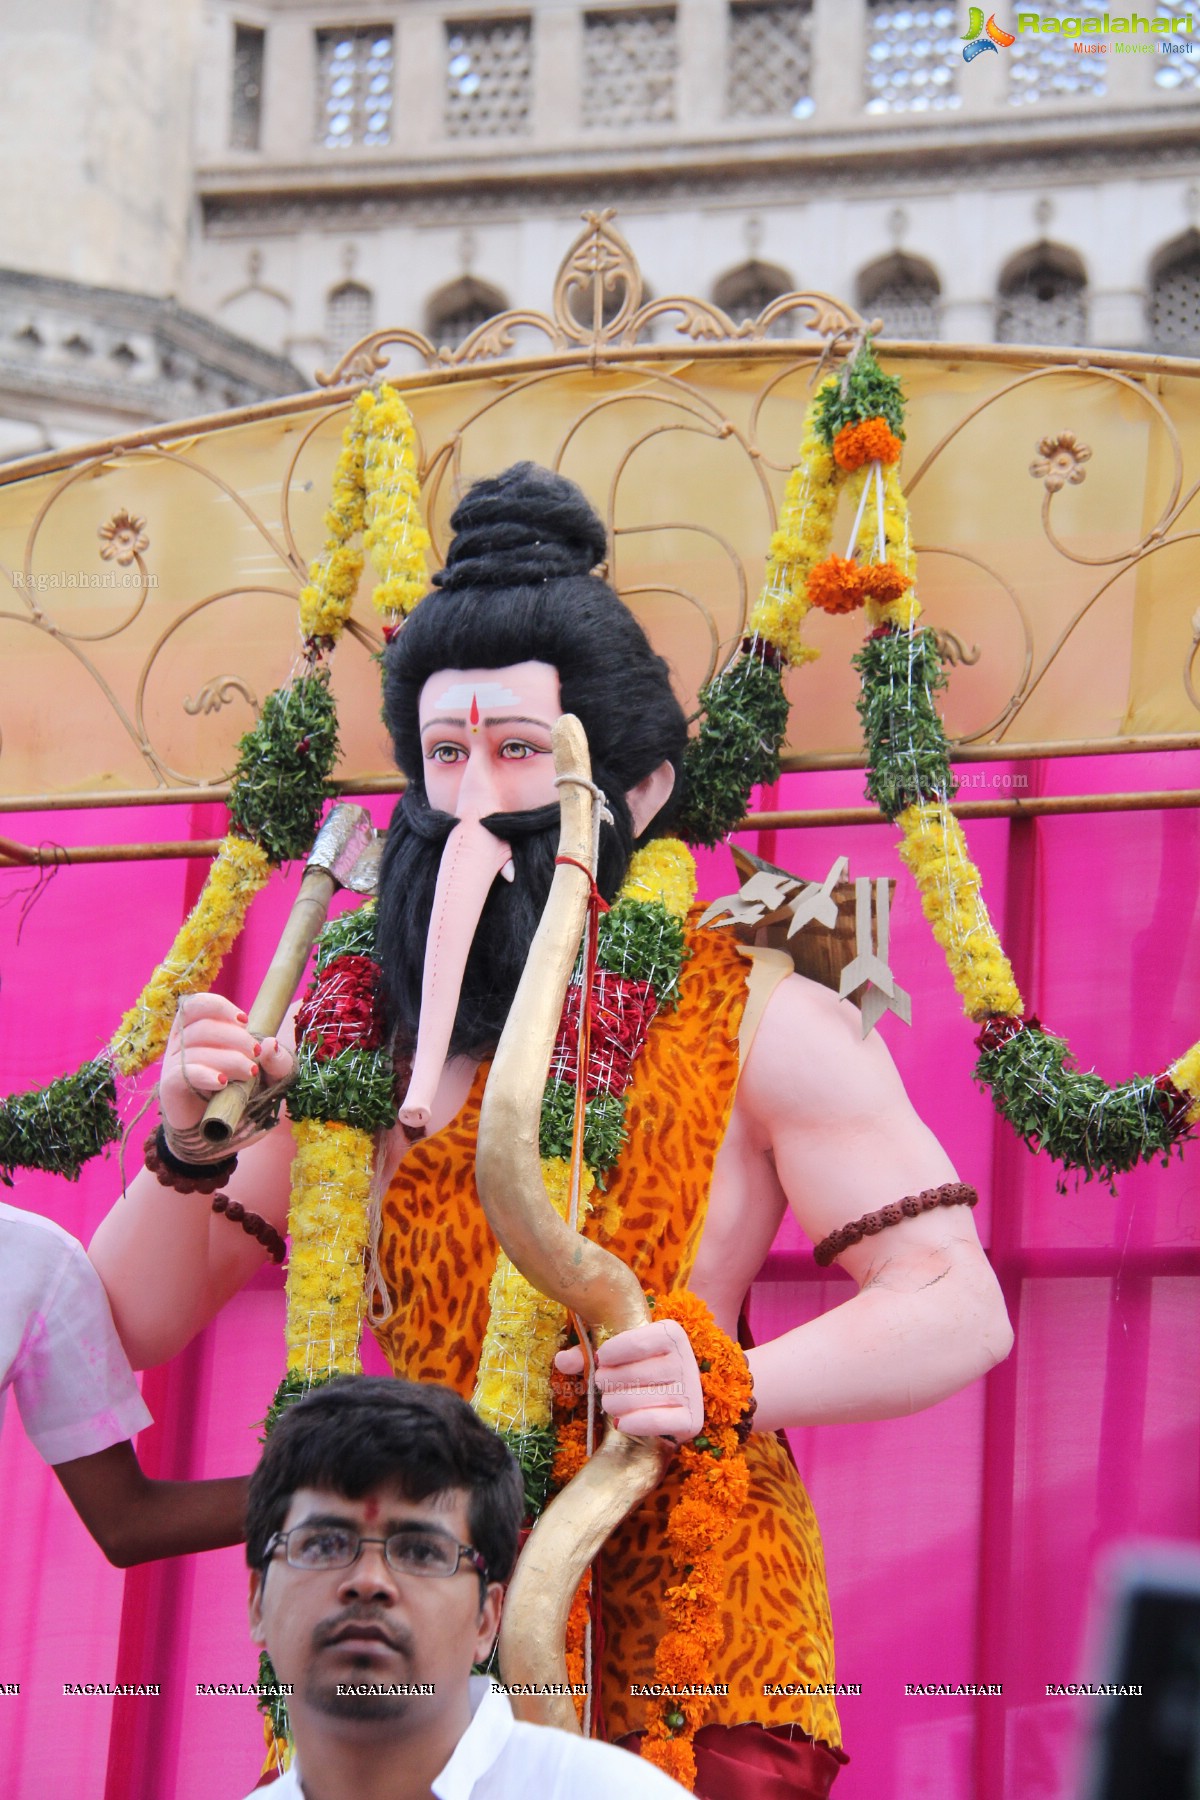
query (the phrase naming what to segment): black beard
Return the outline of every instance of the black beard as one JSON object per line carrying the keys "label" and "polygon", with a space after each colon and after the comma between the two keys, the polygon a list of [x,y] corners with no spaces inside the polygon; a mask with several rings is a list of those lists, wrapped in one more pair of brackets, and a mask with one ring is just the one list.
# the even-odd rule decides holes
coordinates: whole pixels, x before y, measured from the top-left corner
{"label": "black beard", "polygon": [[[560,830],[559,806],[555,803],[523,814],[493,814],[481,822],[511,847],[515,878],[510,882],[498,877],[487,896],[468,956],[448,1054],[482,1057],[496,1049],[552,884]],[[442,849],[458,819],[431,808],[423,790],[413,783],[394,810],[380,867],[376,944],[389,1023],[400,1052],[415,1047],[420,1012],[425,952]],[[597,887],[611,901],[624,878],[633,849],[632,822],[623,795],[608,804],[615,823],[602,828]]]}

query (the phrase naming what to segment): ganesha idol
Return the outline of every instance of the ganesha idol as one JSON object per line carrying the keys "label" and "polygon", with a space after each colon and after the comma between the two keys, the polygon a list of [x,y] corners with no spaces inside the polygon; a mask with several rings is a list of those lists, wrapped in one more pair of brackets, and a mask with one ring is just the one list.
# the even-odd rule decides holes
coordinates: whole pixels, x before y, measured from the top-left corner
{"label": "ganesha idol", "polygon": [[[1007,1355],[1011,1328],[954,1167],[910,1104],[885,1047],[830,991],[794,973],[787,957],[750,953],[689,910],[691,858],[668,834],[679,805],[686,723],[666,670],[632,615],[594,569],[607,555],[603,526],[579,490],[562,477],[525,463],[473,486],[456,509],[447,565],[386,651],[384,712],[407,787],[391,822],[380,872],[376,938],[389,1037],[402,1078],[396,1122],[379,1148],[382,1183],[371,1263],[380,1296],[371,1324],[394,1372],[477,1395],[496,1362],[497,1246],[475,1187],[476,1140],[490,1069],[554,878],[560,818],[551,733],[564,713],[580,720],[607,815],[599,840],[595,887],[612,909],[596,972],[592,1061],[584,1068],[567,1009],[549,1080],[584,1081],[594,1130],[580,1228],[626,1263],[661,1315],[607,1337],[596,1354],[595,1379],[603,1410],[624,1434],[662,1441],[664,1477],[611,1535],[598,1563],[597,1711],[607,1737],[637,1751],[663,1736],[661,1682],[668,1631],[694,1694],[665,1713],[694,1752],[695,1790],[706,1796],[827,1796],[843,1761],[827,1590],[817,1520],[782,1436],[784,1429],[900,1416],[941,1401]],[[164,1208],[154,1173],[142,1171],[119,1199],[91,1245],[129,1355],[141,1366],[173,1356],[261,1266],[263,1246],[216,1216],[201,1193]],[[208,1098],[232,1081],[286,1079],[292,1060],[289,1036],[256,1041],[234,1002],[201,994],[184,1001],[162,1068],[160,1100],[167,1146],[182,1162],[193,1161]],[[716,1591],[692,1656],[663,1596],[681,1580],[670,1537],[690,1467],[716,1440],[705,1412],[714,1363],[743,1371],[745,1403],[735,1445],[740,1484],[703,1556]],[[856,1291],[846,1302],[743,1353],[735,1347],[745,1300],[788,1207],[815,1244],[831,1239]],[[226,1192],[282,1232],[286,1228],[290,1137],[286,1122],[243,1138]],[[558,1385],[568,1397],[583,1385],[584,1347],[556,1351]]]}

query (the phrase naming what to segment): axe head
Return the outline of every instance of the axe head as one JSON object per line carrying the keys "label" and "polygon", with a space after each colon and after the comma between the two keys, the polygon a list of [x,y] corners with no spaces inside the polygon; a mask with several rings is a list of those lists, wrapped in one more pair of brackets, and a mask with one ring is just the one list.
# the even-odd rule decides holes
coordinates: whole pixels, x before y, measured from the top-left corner
{"label": "axe head", "polygon": [[306,863],[306,869],[320,869],[329,874],[338,886],[365,895],[373,895],[377,888],[381,841],[365,808],[343,803],[334,807],[321,827]]}

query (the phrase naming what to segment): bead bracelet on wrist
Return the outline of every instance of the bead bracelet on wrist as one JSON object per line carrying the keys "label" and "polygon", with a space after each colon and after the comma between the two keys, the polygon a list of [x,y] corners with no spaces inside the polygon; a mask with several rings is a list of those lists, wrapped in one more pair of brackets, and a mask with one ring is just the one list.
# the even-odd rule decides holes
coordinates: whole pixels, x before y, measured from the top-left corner
{"label": "bead bracelet on wrist", "polygon": [[183,1194],[198,1193],[211,1195],[231,1178],[237,1166],[237,1154],[227,1155],[219,1160],[202,1163],[191,1163],[177,1156],[167,1142],[164,1126],[160,1125],[147,1139],[144,1148],[145,1164],[155,1175],[159,1183]]}

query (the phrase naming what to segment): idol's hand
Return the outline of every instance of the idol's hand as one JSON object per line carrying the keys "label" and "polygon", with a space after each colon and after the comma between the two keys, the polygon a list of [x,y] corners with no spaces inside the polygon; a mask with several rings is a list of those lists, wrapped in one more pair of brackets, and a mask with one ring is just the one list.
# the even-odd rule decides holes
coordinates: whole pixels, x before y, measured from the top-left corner
{"label": "idol's hand", "polygon": [[274,1037],[256,1041],[247,1029],[247,1015],[231,1001],[214,993],[188,995],[180,1001],[163,1060],[159,1089],[160,1110],[169,1143],[173,1133],[191,1133],[197,1128],[210,1098],[231,1081],[254,1081],[260,1074],[268,1085],[284,1080],[292,1073],[293,1057]]}
{"label": "idol's hand", "polygon": [[[677,1322],[665,1319],[618,1333],[604,1343],[596,1354],[596,1383],[604,1410],[625,1433],[641,1436],[660,1436],[680,1443],[699,1434],[703,1423],[703,1401],[699,1369],[686,1333]],[[584,1369],[583,1349],[576,1345],[555,1355],[555,1367],[564,1374],[579,1375]]]}

